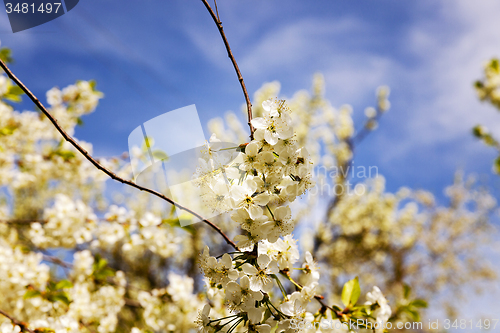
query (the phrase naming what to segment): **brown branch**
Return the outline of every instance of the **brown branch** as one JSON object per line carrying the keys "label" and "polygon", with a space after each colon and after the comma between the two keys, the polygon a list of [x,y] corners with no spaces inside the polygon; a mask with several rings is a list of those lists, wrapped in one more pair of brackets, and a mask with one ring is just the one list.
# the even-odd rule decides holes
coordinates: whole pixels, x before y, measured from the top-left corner
{"label": "brown branch", "polygon": [[137,301],[132,299],[126,298],[124,298],[125,304],[128,306],[138,308],[142,308],[141,303]]}
{"label": "brown branch", "polygon": [[[375,117],[368,120],[363,126],[353,137],[348,139],[344,141],[348,146],[351,151],[352,155],[350,159],[340,166],[342,173],[341,171],[342,183],[348,178],[343,176],[347,170],[347,177],[349,174],[349,169],[352,165],[354,158],[354,153],[356,146],[360,144],[373,130],[373,129],[369,127],[370,122],[378,123],[380,119],[384,113],[381,109],[377,107],[377,112]],[[329,219],[332,212],[338,204],[342,198],[342,194],[336,194],[329,204],[327,210],[326,215],[326,219]]]}
{"label": "brown branch", "polygon": [[60,134],[88,160],[97,168],[114,180],[154,195],[164,200],[180,209],[189,213],[196,217],[220,234],[229,245],[238,250],[238,248],[234,242],[217,226],[200,215],[188,208],[183,206],[159,192],[155,191],[151,189],[137,184],[132,181],[124,179],[118,176],[110,170],[106,168],[93,157],[66,132],[59,124],[57,120],[53,117],[39,100],[12,72],[0,58],[0,66],[5,72],[26,94],[40,110],[44,113]]}
{"label": "brown branch", "polygon": [[28,220],[18,219],[14,219],[10,220],[0,220],[0,223],[9,224],[28,225],[32,224],[33,223],[37,223],[44,224],[48,222],[44,220],[32,220],[26,219]]}
{"label": "brown branch", "polygon": [[357,145],[363,141],[366,136],[372,132],[374,131],[371,127],[370,129],[370,123],[378,123],[381,117],[382,117],[384,113],[378,106],[376,110],[376,115],[374,118],[368,119],[366,123],[363,126],[348,142],[349,147],[353,150],[355,145]]}
{"label": "brown branch", "polygon": [[8,314],[4,311],[0,309],[0,314],[4,316],[10,320],[13,324],[19,326],[23,332],[24,331],[31,333],[35,333],[36,332],[32,330],[27,327],[29,325],[14,318]]}
{"label": "brown branch", "polygon": [[207,1],[208,0],[202,0],[202,1],[209,12],[212,18],[216,24],[221,36],[223,41],[229,57],[232,63],[238,77],[246,102],[247,107],[248,123],[251,132],[250,137],[253,141],[254,126],[251,124],[252,116],[252,105],[244,82],[243,78],[236,61],[230,47],[227,39],[224,32],[223,28],[222,23],[219,19],[217,14],[215,14],[211,7]]}
{"label": "brown branch", "polygon": [[91,326],[87,324],[80,320],[79,325],[80,323],[80,326],[85,328],[88,332],[95,333],[97,332],[93,330],[89,327]]}
{"label": "brown branch", "polygon": [[53,263],[60,266],[64,268],[72,268],[73,266],[73,264],[66,262],[62,260],[57,257],[44,254],[43,255],[43,260],[46,261]]}
{"label": "brown branch", "polygon": [[216,9],[217,18],[220,22],[219,11],[218,13],[218,8],[216,0],[214,0],[215,9]]}

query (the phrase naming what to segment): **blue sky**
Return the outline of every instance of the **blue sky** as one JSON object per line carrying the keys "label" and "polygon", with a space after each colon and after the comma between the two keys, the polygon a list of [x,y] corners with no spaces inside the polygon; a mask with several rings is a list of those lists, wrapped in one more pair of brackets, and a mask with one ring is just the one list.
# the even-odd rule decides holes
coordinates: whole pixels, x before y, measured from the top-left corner
{"label": "blue sky", "polygon": [[[500,130],[500,118],[493,108],[479,103],[470,84],[481,75],[482,63],[492,56],[500,54],[500,37],[497,16],[500,5],[492,1],[421,1],[412,3],[397,1],[277,1],[221,1],[219,10],[226,32],[250,91],[255,91],[264,82],[276,80],[281,81],[283,94],[290,96],[299,89],[309,88],[313,73],[320,72],[326,76],[326,95],[336,107],[346,103],[354,106],[356,120],[361,120],[364,108],[373,104],[375,87],[384,83],[391,87],[392,110],[383,119],[378,130],[359,147],[356,165],[376,165],[387,180],[388,188],[393,191],[403,185],[431,189],[439,195],[457,168],[481,174],[489,174],[494,152],[471,137],[470,129],[478,122]],[[191,104],[196,104],[203,123],[215,116],[221,116],[228,110],[239,110],[243,101],[240,89],[214,24],[200,1],[128,1],[86,0],[79,3],[76,9],[56,20],[24,32],[12,34],[5,13],[0,12],[0,41],[13,49],[16,60],[13,70],[41,97],[52,86],[62,87],[79,79],[96,79],[100,90],[107,94],[97,112],[85,118],[86,126],[76,131],[79,138],[92,142],[98,155],[118,154],[127,149],[127,134],[139,124],[161,113]],[[499,179],[488,177],[491,184],[497,187]]]}
{"label": "blue sky", "polygon": [[[493,132],[500,133],[500,115],[491,107],[477,101],[472,82],[481,76],[483,63],[493,56],[500,56],[500,2],[494,0],[420,1],[411,2],[398,0],[320,1],[269,0],[237,1],[219,0],[219,12],[228,38],[251,94],[265,82],[276,80],[281,82],[283,95],[290,96],[299,89],[309,89],[314,72],[324,73],[326,81],[326,94],[335,106],[352,104],[359,125],[365,107],[373,104],[375,87],[384,84],[391,86],[391,110],[384,117],[377,131],[371,134],[357,150],[356,165],[375,165],[386,178],[388,190],[394,191],[403,186],[428,189],[440,196],[458,168],[476,174],[498,194],[500,178],[491,175],[491,164],[496,153],[473,138],[470,129],[478,123],[486,124]],[[78,79],[96,79],[100,90],[106,95],[96,112],[84,118],[85,126],[77,130],[77,138],[92,142],[97,156],[117,155],[127,150],[127,136],[136,126],[162,113],[195,103],[203,124],[214,116],[223,116],[227,110],[239,110],[244,101],[241,91],[217,30],[201,2],[197,0],[171,1],[150,0],[138,1],[82,0],[74,10],[56,20],[23,32],[11,34],[6,13],[0,10],[0,38],[2,45],[12,47],[16,63],[11,69],[43,100],[47,90],[54,86],[64,87]],[[31,109],[29,102],[22,106]]]}

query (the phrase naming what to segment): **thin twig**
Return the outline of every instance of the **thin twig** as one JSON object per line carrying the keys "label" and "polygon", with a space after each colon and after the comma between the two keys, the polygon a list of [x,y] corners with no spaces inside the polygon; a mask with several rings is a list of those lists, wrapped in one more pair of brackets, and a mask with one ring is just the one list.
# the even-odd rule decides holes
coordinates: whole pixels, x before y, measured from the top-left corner
{"label": "thin twig", "polygon": [[211,7],[207,1],[208,0],[200,0],[202,1],[212,17],[212,18],[216,24],[220,34],[222,38],[229,57],[230,58],[239,80],[241,87],[243,91],[247,106],[248,124],[251,132],[250,137],[253,141],[254,126],[251,124],[252,118],[252,106],[243,78],[236,61],[230,47],[227,39],[224,32],[222,24],[218,17],[218,14],[215,14]]}
{"label": "thin twig", "polygon": [[27,220],[21,219],[14,219],[10,220],[0,220],[0,223],[7,224],[27,225],[29,225],[33,223],[37,223],[44,224],[48,222],[44,220],[35,220],[25,219]]}
{"label": "thin twig", "polygon": [[31,333],[35,333],[36,332],[32,330],[27,327],[28,324],[20,321],[14,318],[8,314],[4,311],[0,309],[0,314],[1,314],[10,320],[13,324],[19,326],[23,332],[24,331]]}
{"label": "thin twig", "polygon": [[214,3],[216,11],[218,21],[220,21],[220,17],[219,14],[216,0],[214,0]]}
{"label": "thin twig", "polygon": [[118,176],[110,170],[106,168],[93,157],[80,145],[60,126],[58,122],[48,111],[45,107],[31,91],[16,77],[4,62],[0,58],[0,66],[5,72],[26,94],[40,110],[44,113],[60,134],[88,160],[97,168],[114,180],[154,195],[164,200],[180,209],[189,213],[196,217],[208,225],[222,236],[229,245],[238,251],[238,248],[234,242],[217,226],[190,209],[182,205],[167,197],[161,193],[146,187],[137,184],[132,181],[124,179]]}
{"label": "thin twig", "polygon": [[355,145],[359,144],[367,135],[373,131],[373,129],[369,127],[369,123],[373,123],[377,124],[384,113],[381,109],[377,107],[377,111],[375,117],[368,120],[363,126],[355,135],[354,137],[350,139],[348,143],[351,149],[353,149]]}
{"label": "thin twig", "polygon": [[[368,120],[358,132],[351,138],[346,139],[345,142],[348,146],[352,153],[351,157],[344,165],[340,166],[341,171],[342,181],[344,181],[348,178],[344,176],[344,172],[349,176],[349,167],[351,169],[354,158],[354,151],[357,146],[374,130],[368,126],[370,122],[378,123],[380,119],[384,113],[380,108],[377,108],[377,112],[375,117]],[[336,194],[332,200],[329,203],[325,217],[328,219],[333,211],[340,201],[343,195],[342,193],[340,194]]]}
{"label": "thin twig", "polygon": [[43,260],[46,261],[56,264],[64,268],[72,268],[73,266],[72,264],[64,261],[57,257],[44,254],[43,255]]}

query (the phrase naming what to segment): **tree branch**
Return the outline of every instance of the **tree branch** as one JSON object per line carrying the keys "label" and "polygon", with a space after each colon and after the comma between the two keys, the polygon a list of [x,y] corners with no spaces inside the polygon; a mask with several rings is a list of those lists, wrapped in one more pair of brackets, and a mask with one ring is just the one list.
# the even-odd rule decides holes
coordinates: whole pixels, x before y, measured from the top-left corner
{"label": "tree branch", "polygon": [[57,257],[48,255],[47,254],[43,254],[43,260],[46,261],[53,263],[60,266],[64,268],[72,268],[73,266],[73,264],[66,262]]}
{"label": "tree branch", "polygon": [[[349,169],[352,165],[354,158],[354,151],[357,145],[358,145],[374,130],[369,127],[370,122],[378,123],[380,119],[384,113],[381,109],[377,107],[377,112],[375,117],[368,120],[363,126],[360,130],[358,130],[354,136],[345,140],[350,149],[352,153],[351,157],[345,164],[340,166],[341,171],[341,175],[343,178],[342,183],[348,178],[343,176],[345,171],[348,177],[349,173]],[[336,194],[332,200],[329,203],[325,217],[329,219],[332,212],[341,200],[342,194],[338,195]]]}
{"label": "tree branch", "polygon": [[34,333],[36,332],[32,330],[27,327],[28,324],[27,324],[16,319],[11,316],[4,311],[0,309],[0,314],[4,316],[10,320],[14,325],[16,325],[20,327],[22,331],[25,331],[30,333]]}
{"label": "tree branch", "polygon": [[220,22],[219,11],[218,13],[218,8],[216,0],[214,0],[214,3],[216,11],[217,18]]}
{"label": "tree branch", "polygon": [[33,102],[47,117],[61,135],[89,161],[97,168],[114,180],[154,195],[164,200],[178,208],[191,214],[196,217],[209,226],[221,235],[227,243],[235,249],[238,249],[235,243],[217,226],[190,209],[182,205],[167,197],[161,193],[146,187],[137,184],[132,181],[124,179],[118,176],[110,170],[106,168],[94,158],[81,146],[60,126],[58,122],[48,111],[45,107],[31,91],[16,77],[4,62],[0,58],[0,66],[5,72],[26,94]]}
{"label": "tree branch", "polygon": [[201,0],[209,12],[217,27],[224,43],[226,49],[229,57],[232,63],[238,77],[246,102],[247,108],[248,124],[251,132],[250,137],[253,141],[254,126],[251,124],[252,116],[252,105],[244,82],[243,78],[236,61],[230,47],[227,39],[224,32],[223,28],[222,23],[219,19],[217,14],[213,11],[207,0]]}
{"label": "tree branch", "polygon": [[14,219],[12,220],[0,220],[0,223],[6,224],[25,225],[29,225],[33,223],[37,223],[44,224],[47,222],[44,220],[28,220],[18,219]]}
{"label": "tree branch", "polygon": [[368,120],[358,132],[350,139],[348,143],[352,151],[353,150],[354,150],[355,145],[357,145],[362,142],[364,138],[373,131],[373,129],[369,127],[369,124],[375,122],[373,123],[377,124],[384,113],[378,106],[377,108],[377,112],[375,117]]}

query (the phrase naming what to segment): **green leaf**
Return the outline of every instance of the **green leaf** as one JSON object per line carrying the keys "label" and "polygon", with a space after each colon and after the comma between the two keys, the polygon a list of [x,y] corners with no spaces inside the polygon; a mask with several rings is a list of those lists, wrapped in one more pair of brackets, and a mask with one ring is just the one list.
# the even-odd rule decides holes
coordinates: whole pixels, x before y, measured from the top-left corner
{"label": "green leaf", "polygon": [[410,316],[413,321],[418,322],[420,321],[420,316],[418,312],[418,311],[413,310],[407,307],[403,309],[405,310],[404,311]]}
{"label": "green leaf", "polygon": [[69,305],[71,302],[66,294],[67,293],[62,292],[60,293],[56,293],[49,296],[48,299],[49,301],[54,302],[59,301],[67,305]]}
{"label": "green leaf", "polygon": [[84,125],[84,123],[82,119],[80,118],[82,117],[78,117],[77,120],[77,125],[82,126]]}
{"label": "green leaf", "polygon": [[63,160],[68,161],[74,158],[75,158],[76,154],[72,151],[65,151],[59,150],[55,152],[55,154],[63,158]]}
{"label": "green leaf", "polygon": [[114,276],[114,271],[110,268],[105,268],[94,273],[94,278],[99,281],[103,282],[104,281],[109,277]]}
{"label": "green leaf", "polygon": [[55,290],[55,283],[53,281],[49,281],[47,285],[47,289],[48,291],[52,291]]}
{"label": "green leaf", "polygon": [[484,131],[483,126],[480,125],[476,125],[472,130],[473,135],[478,138],[480,138],[484,135]]}
{"label": "green leaf", "polygon": [[10,94],[8,93],[3,96],[4,99],[9,100],[13,102],[21,102],[22,100],[22,98],[18,95]]}
{"label": "green leaf", "polygon": [[500,67],[499,64],[499,60],[495,58],[491,60],[490,67],[496,70],[497,71],[499,71]]}
{"label": "green leaf", "polygon": [[9,135],[13,134],[13,132],[18,128],[14,126],[8,126],[1,129],[0,130],[0,135],[6,136]]}
{"label": "green leaf", "polygon": [[167,160],[168,158],[168,157],[167,153],[161,150],[156,150],[152,152],[153,157],[158,160]]}
{"label": "green leaf", "polygon": [[404,298],[407,299],[408,299],[411,293],[411,289],[410,286],[409,286],[405,284],[403,288],[404,288]]}
{"label": "green leaf", "polygon": [[19,86],[15,85],[11,85],[8,91],[9,94],[17,95],[21,95],[25,93],[24,92]]}
{"label": "green leaf", "polygon": [[356,278],[349,281],[344,285],[341,298],[343,303],[346,307],[350,305],[355,305],[360,296],[361,292],[359,284],[358,276]]}
{"label": "green leaf", "polygon": [[24,295],[24,299],[34,298],[40,296],[41,296],[41,292],[37,290],[28,290]]}
{"label": "green leaf", "polygon": [[61,280],[56,284],[54,289],[59,290],[59,289],[72,288],[73,286],[73,284],[68,280]]}
{"label": "green leaf", "polygon": [[105,268],[107,264],[107,260],[102,258],[99,258],[98,263],[97,261],[96,271],[99,270],[101,270]]}
{"label": "green leaf", "polygon": [[99,255],[98,254],[95,256],[95,260],[93,268],[93,277],[96,282],[101,283],[105,282],[105,280],[109,277],[114,276],[115,274],[114,270],[108,267],[107,266],[107,260],[103,258]]}
{"label": "green leaf", "polygon": [[420,299],[418,299],[413,301],[408,305],[420,308],[426,308],[428,307],[428,303],[424,300]]}
{"label": "green leaf", "polygon": [[494,167],[493,167],[495,172],[498,174],[500,174],[500,157],[497,157],[494,162]]}
{"label": "green leaf", "polygon": [[336,311],[340,311],[341,313],[342,309],[338,306],[336,305],[332,305],[332,309],[334,309]]}
{"label": "green leaf", "polygon": [[490,146],[494,146],[498,145],[498,142],[490,135],[492,134],[483,134],[483,136],[482,138],[485,143],[486,144]]}
{"label": "green leaf", "polygon": [[1,60],[7,63],[13,63],[13,59],[11,56],[12,53],[10,49],[8,48],[1,48],[0,51],[0,58]]}
{"label": "green leaf", "polygon": [[181,228],[185,231],[189,232],[191,234],[195,234],[196,232],[196,228],[191,225],[187,225],[184,227],[181,226],[180,221],[178,218],[172,219],[174,218],[167,218],[169,219],[164,219],[162,220],[162,224],[165,224],[173,227],[177,227]]}

